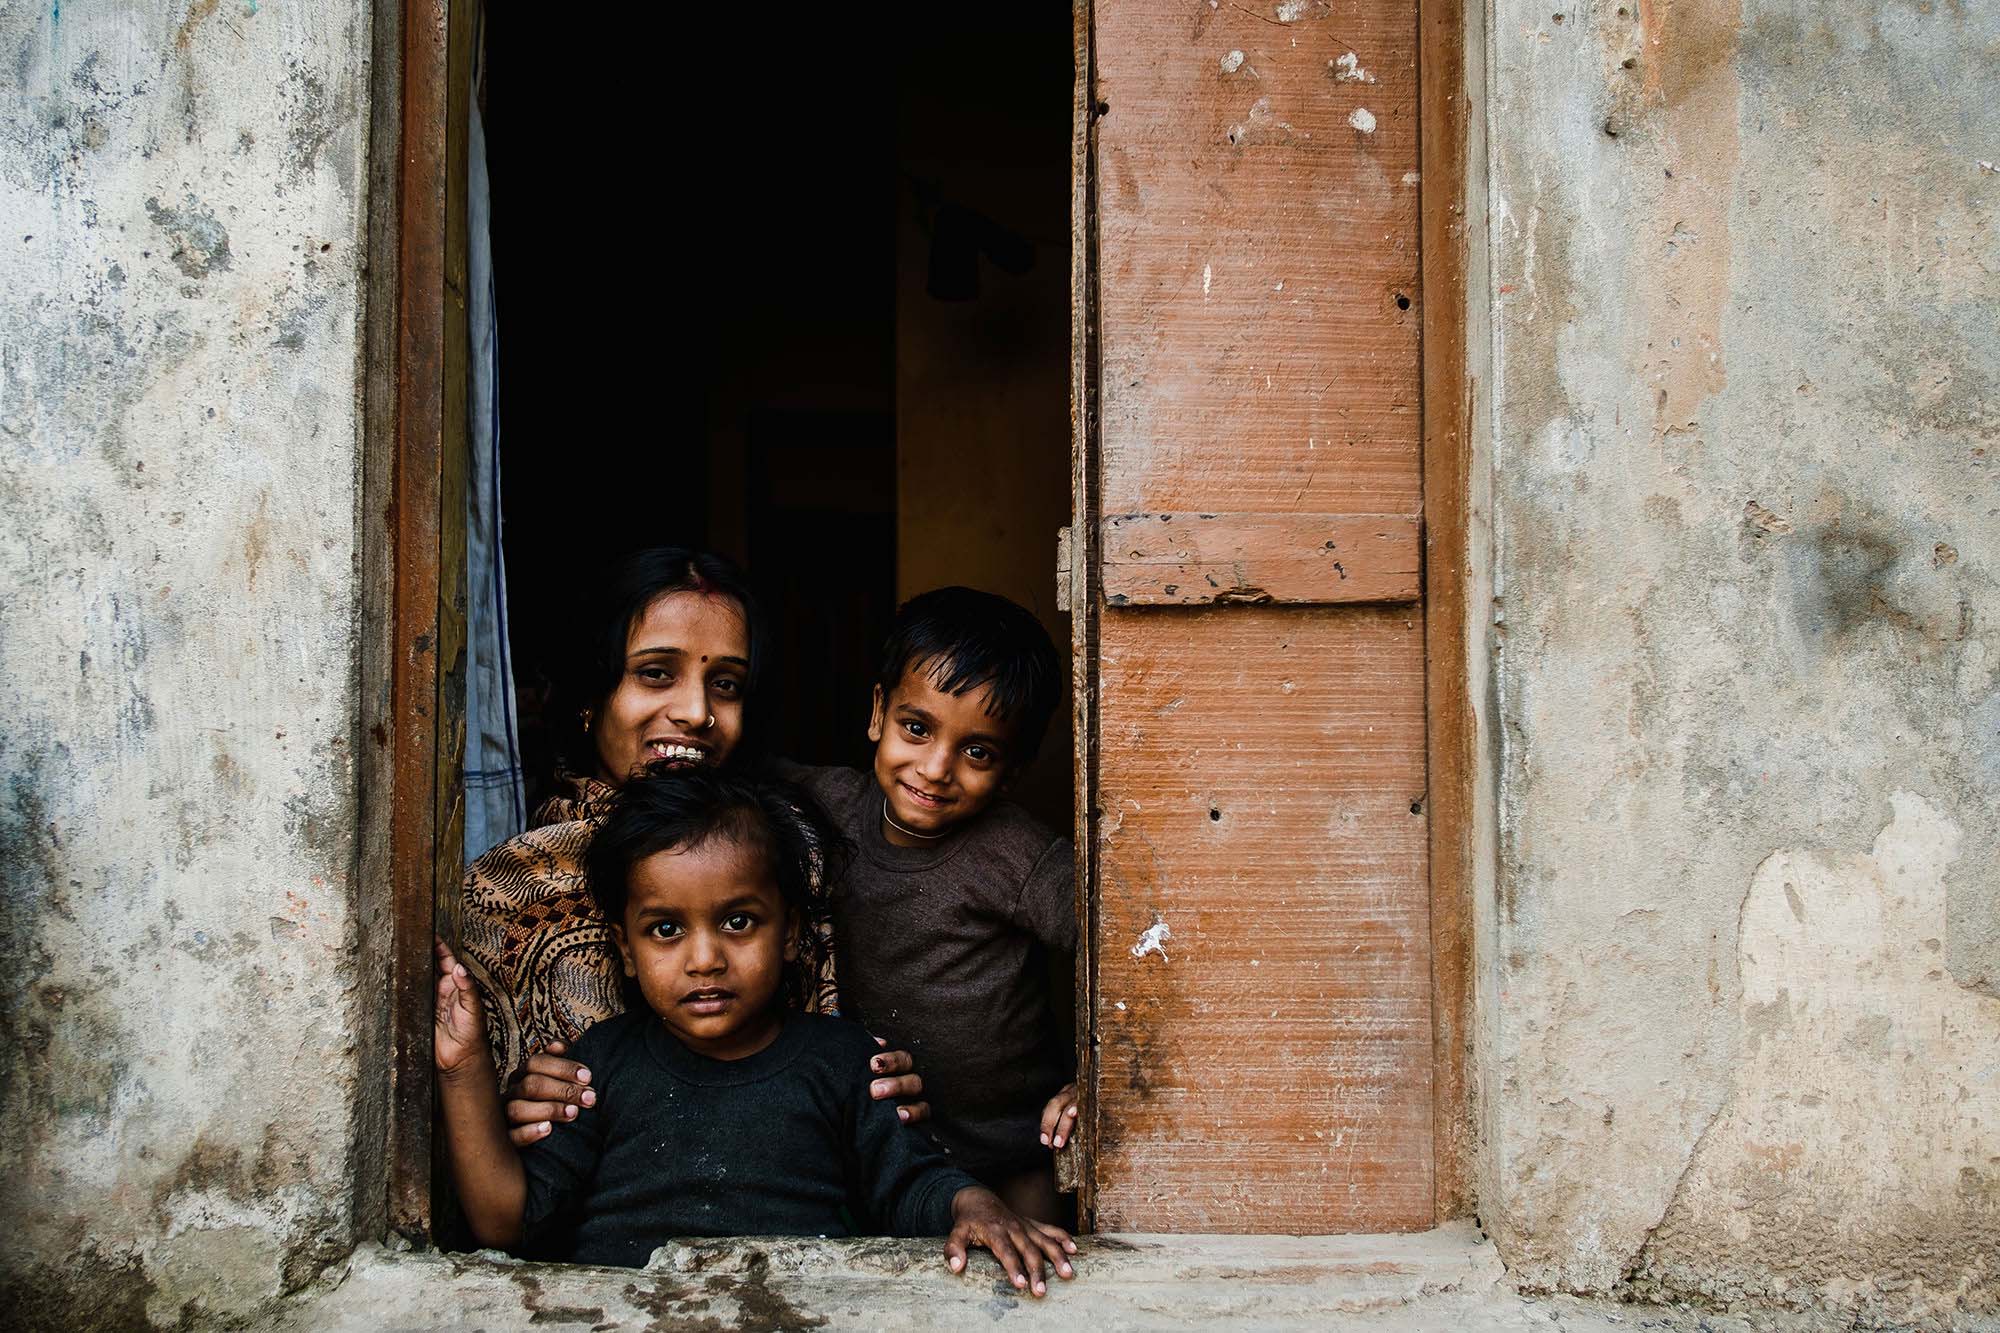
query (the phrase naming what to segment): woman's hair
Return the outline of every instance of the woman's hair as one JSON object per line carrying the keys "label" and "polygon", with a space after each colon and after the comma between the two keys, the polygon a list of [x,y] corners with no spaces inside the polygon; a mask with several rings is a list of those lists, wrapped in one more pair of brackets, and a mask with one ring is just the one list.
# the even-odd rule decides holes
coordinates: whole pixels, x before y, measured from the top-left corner
{"label": "woman's hair", "polygon": [[592,837],[587,856],[587,875],[591,893],[607,921],[623,923],[633,865],[662,851],[692,851],[719,839],[750,850],[762,859],[778,888],[785,907],[799,916],[799,954],[787,968],[783,996],[794,1008],[808,1004],[828,953],[826,886],[834,860],[845,854],[846,841],[809,795],[786,782],[659,763],[620,788],[607,819]]}
{"label": "woman's hair", "polygon": [[678,547],[653,547],[629,554],[590,584],[577,621],[558,660],[550,725],[559,753],[572,772],[594,774],[599,768],[594,739],[582,724],[583,711],[599,709],[623,678],[632,625],[661,597],[678,591],[720,595],[733,601],[743,613],[749,646],[749,666],[744,686],[744,728],[730,766],[762,756],[760,710],[755,701],[760,682],[768,676],[773,643],[761,603],[743,572],[724,556]]}

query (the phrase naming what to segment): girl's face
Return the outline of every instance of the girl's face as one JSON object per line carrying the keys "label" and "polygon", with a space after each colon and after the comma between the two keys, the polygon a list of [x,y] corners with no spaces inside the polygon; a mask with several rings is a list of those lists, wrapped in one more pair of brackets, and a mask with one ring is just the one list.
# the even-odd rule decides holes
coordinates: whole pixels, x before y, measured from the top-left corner
{"label": "girl's face", "polygon": [[786,909],[765,856],[733,839],[717,836],[691,850],[669,849],[637,861],[628,872],[629,897],[623,922],[611,925],[628,976],[634,977],[648,1005],[685,1047],[716,1060],[737,1060],[756,1053],[773,1041],[783,1021],[778,998],[786,964],[798,954],[798,918]]}
{"label": "girl's face", "polygon": [[750,665],[747,624],[740,608],[729,598],[687,591],[662,594],[635,619],[628,634],[623,674],[590,721],[602,779],[618,786],[648,764],[660,760],[717,766],[727,759],[742,736],[744,695]]}

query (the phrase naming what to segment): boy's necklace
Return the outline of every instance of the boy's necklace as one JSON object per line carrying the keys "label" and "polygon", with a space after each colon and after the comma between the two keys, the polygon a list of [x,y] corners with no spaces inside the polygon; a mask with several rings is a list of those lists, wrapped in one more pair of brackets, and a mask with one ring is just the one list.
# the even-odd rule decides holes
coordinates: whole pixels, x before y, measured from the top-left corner
{"label": "boy's necklace", "polygon": [[948,836],[951,830],[946,830],[937,834],[925,834],[909,828],[896,821],[890,813],[888,801],[886,795],[883,800],[882,817],[887,824],[904,835],[924,841],[934,841]]}

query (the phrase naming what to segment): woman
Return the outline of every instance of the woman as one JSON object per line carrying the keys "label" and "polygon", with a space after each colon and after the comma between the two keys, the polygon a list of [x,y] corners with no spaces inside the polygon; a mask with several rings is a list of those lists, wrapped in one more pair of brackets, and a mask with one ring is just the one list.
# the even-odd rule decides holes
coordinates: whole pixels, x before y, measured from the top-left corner
{"label": "woman", "polygon": [[[653,548],[628,557],[595,594],[553,712],[563,740],[559,790],[537,810],[533,828],[488,851],[465,874],[461,959],[480,988],[497,1068],[512,1072],[507,1113],[515,1144],[531,1144],[594,1099],[586,1071],[562,1056],[568,1042],[594,1023],[624,1010],[622,967],[585,880],[586,849],[620,784],[650,764],[663,762],[742,767],[762,762],[753,703],[769,657],[769,636],[756,600],[739,571],[722,557],[676,548]],[[872,1062],[874,1098],[912,1098],[922,1091],[906,1052],[886,1052]],[[830,1011],[835,994],[830,947],[820,947],[801,999],[811,1009]],[[903,1107],[907,1121],[926,1118],[929,1107],[920,1101]]]}

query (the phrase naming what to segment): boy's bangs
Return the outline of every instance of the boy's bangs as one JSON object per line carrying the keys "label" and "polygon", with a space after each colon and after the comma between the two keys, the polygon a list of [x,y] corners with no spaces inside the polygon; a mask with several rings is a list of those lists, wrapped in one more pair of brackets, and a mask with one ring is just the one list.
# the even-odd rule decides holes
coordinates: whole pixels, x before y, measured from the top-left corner
{"label": "boy's bangs", "polygon": [[1031,691],[1019,678],[1024,672],[1006,670],[1006,664],[971,661],[960,655],[938,652],[911,667],[911,671],[945,694],[958,698],[983,686],[990,687],[985,710],[988,715],[1010,725],[1016,722],[1024,710]]}

